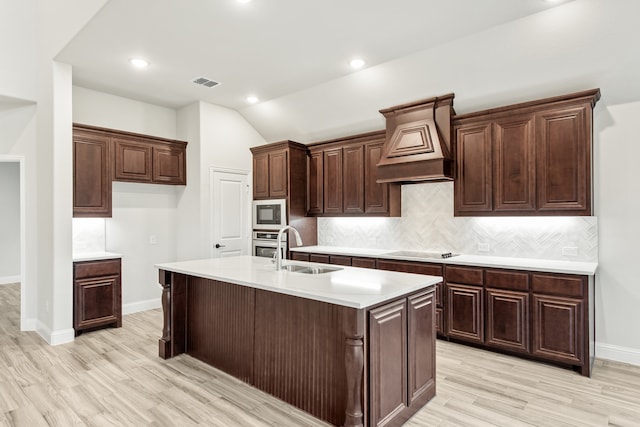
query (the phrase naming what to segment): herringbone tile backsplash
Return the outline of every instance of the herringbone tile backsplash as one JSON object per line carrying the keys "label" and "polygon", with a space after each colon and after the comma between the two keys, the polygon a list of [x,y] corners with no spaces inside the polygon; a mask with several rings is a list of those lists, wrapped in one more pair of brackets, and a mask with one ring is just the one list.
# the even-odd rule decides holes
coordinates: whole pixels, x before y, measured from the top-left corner
{"label": "herringbone tile backsplash", "polygon": [[[364,248],[443,251],[468,254],[582,261],[598,261],[598,234],[596,217],[453,217],[453,182],[402,185],[402,218],[318,218],[318,245]],[[563,247],[577,247],[577,256],[562,256]],[[489,252],[478,251],[480,244],[489,244]]]}

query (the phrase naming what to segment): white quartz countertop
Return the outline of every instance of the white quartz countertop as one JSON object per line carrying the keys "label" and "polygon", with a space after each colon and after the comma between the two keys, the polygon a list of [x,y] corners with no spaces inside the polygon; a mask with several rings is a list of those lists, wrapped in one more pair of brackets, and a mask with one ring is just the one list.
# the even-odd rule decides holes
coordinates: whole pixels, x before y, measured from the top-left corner
{"label": "white quartz countertop", "polygon": [[[314,275],[281,270],[277,271],[269,258],[246,256],[217,258],[158,264],[154,266],[159,269],[256,288],[260,289],[359,309],[369,307],[434,285],[442,281],[442,277],[340,266],[341,270],[322,274]],[[286,261],[287,264],[306,265],[324,265],[295,261]]]}
{"label": "white quartz countertop", "polygon": [[324,246],[307,246],[305,247],[292,247],[291,251],[333,255],[353,256],[426,262],[454,265],[462,265],[538,271],[571,274],[595,275],[598,266],[597,262],[584,262],[561,260],[552,260],[525,258],[467,255],[463,254],[448,258],[424,258],[408,256],[400,256],[388,255],[388,253],[396,251],[391,249],[374,249]]}
{"label": "white quartz countertop", "polygon": [[73,253],[73,262],[92,261],[100,260],[117,259],[122,258],[121,254],[109,252],[86,252],[84,253]]}

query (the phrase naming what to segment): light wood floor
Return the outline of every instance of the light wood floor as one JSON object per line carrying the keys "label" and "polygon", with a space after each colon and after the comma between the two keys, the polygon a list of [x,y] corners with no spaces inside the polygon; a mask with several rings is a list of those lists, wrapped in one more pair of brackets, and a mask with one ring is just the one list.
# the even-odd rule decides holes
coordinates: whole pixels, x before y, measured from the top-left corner
{"label": "light wood floor", "polygon": [[[101,330],[81,335],[73,343],[51,347],[33,332],[19,333],[19,285],[0,286],[0,426],[206,426],[321,426],[325,424],[290,406],[234,379],[188,356],[182,356],[166,361],[157,357],[157,344],[162,322],[161,310],[154,310],[125,316],[122,328]],[[640,426],[640,367],[602,361],[597,362],[592,378],[585,378],[571,371],[445,342],[437,341],[437,396],[405,426],[531,426]]]}

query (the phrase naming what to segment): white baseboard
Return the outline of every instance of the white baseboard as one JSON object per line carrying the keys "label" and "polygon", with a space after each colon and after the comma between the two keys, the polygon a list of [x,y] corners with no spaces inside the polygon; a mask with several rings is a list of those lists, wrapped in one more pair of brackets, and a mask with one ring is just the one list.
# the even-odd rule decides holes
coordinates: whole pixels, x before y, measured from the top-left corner
{"label": "white baseboard", "polygon": [[22,276],[19,275],[15,276],[6,276],[0,277],[0,285],[3,285],[17,283],[21,282],[21,277]]}
{"label": "white baseboard", "polygon": [[596,358],[616,361],[640,366],[640,349],[629,348],[601,343],[596,343],[595,354]]}
{"label": "white baseboard", "polygon": [[75,338],[75,332],[73,328],[68,329],[59,331],[51,331],[47,325],[38,320],[37,323],[36,331],[46,342],[52,346],[57,345],[73,342]]}
{"label": "white baseboard", "polygon": [[122,310],[122,314],[125,315],[143,311],[154,309],[161,308],[161,298],[156,298],[154,299],[146,300],[133,303],[123,304]]}

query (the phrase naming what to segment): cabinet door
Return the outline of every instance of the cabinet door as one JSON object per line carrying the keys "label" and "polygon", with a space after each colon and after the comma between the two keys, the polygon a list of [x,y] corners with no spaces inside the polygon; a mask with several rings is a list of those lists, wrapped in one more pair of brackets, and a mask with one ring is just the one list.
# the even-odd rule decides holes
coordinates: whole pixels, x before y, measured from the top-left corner
{"label": "cabinet door", "polygon": [[444,316],[443,309],[441,308],[437,308],[436,311],[435,317],[436,327],[436,331],[438,335],[446,336],[445,335]]}
{"label": "cabinet door", "polygon": [[529,294],[522,292],[514,292],[496,289],[487,289],[486,322],[486,344],[494,347],[527,353],[530,348],[529,341]]}
{"label": "cabinet door", "polygon": [[286,150],[269,153],[269,198],[286,198],[288,193],[288,158]]}
{"label": "cabinet door", "polygon": [[324,181],[324,214],[341,214],[343,205],[343,171],[342,148],[325,150],[323,161],[324,171],[323,175]]}
{"label": "cabinet door", "polygon": [[348,214],[364,214],[364,148],[361,144],[356,146],[348,146],[343,149],[343,213]]}
{"label": "cabinet door", "polygon": [[269,158],[267,152],[253,155],[253,187],[254,199],[269,199]]}
{"label": "cabinet door", "polygon": [[104,277],[81,279],[75,281],[74,327],[76,331],[89,328],[110,324],[121,326],[120,288],[119,281],[119,277],[113,276],[108,277]]}
{"label": "cabinet door", "polygon": [[108,136],[95,133],[78,131],[74,130],[73,135],[73,217],[111,217],[111,185],[110,162],[110,142]]}
{"label": "cabinet door", "polygon": [[308,179],[307,200],[307,212],[310,214],[322,214],[324,209],[323,198],[323,151],[317,151],[315,152],[311,152],[308,161],[308,168],[307,175]]}
{"label": "cabinet door", "polygon": [[410,405],[426,393],[435,393],[435,333],[436,329],[435,320],[435,295],[433,290],[408,298],[408,380],[408,404]]}
{"label": "cabinet door", "polygon": [[533,294],[533,345],[532,354],[552,360],[574,364],[580,364],[584,363],[583,338],[584,323],[583,312],[583,300]]}
{"label": "cabinet door", "polygon": [[459,126],[456,130],[456,146],[457,174],[454,184],[455,215],[483,212],[491,212],[493,207],[492,200],[492,178],[491,139],[491,122]]}
{"label": "cabinet door", "polygon": [[371,425],[376,426],[386,425],[390,422],[408,406],[407,396],[407,309],[406,300],[402,299],[370,311],[369,316],[369,343],[370,359],[369,367],[370,389],[370,405]]}
{"label": "cabinet door", "polygon": [[537,148],[537,164],[538,208],[540,212],[551,214],[555,212],[564,214],[591,215],[591,121],[590,108],[583,106],[538,113],[537,118],[537,130],[536,134]]}
{"label": "cabinet door", "polygon": [[366,144],[364,147],[365,153],[365,166],[364,189],[364,202],[365,213],[371,214],[378,213],[389,213],[389,184],[380,184],[376,182],[377,178],[376,172],[378,162],[381,160],[384,141]]}
{"label": "cabinet door", "polygon": [[152,169],[151,165],[152,159],[152,149],[151,145],[139,142],[113,138],[115,154],[114,175],[114,180],[120,181],[143,182],[152,182]]}
{"label": "cabinet door", "polygon": [[493,125],[494,142],[493,146],[495,170],[494,181],[494,211],[517,211],[521,212],[534,211],[536,195],[535,188],[535,165],[534,118],[532,114],[518,117],[498,120]]}
{"label": "cabinet door", "polygon": [[153,170],[152,181],[164,184],[186,185],[186,165],[185,150],[183,149],[161,146],[163,147],[153,147]]}
{"label": "cabinet door", "polygon": [[483,291],[484,290],[480,287],[446,283],[447,295],[446,294],[447,303],[446,308],[447,320],[447,336],[477,343],[482,343],[484,339]]}

